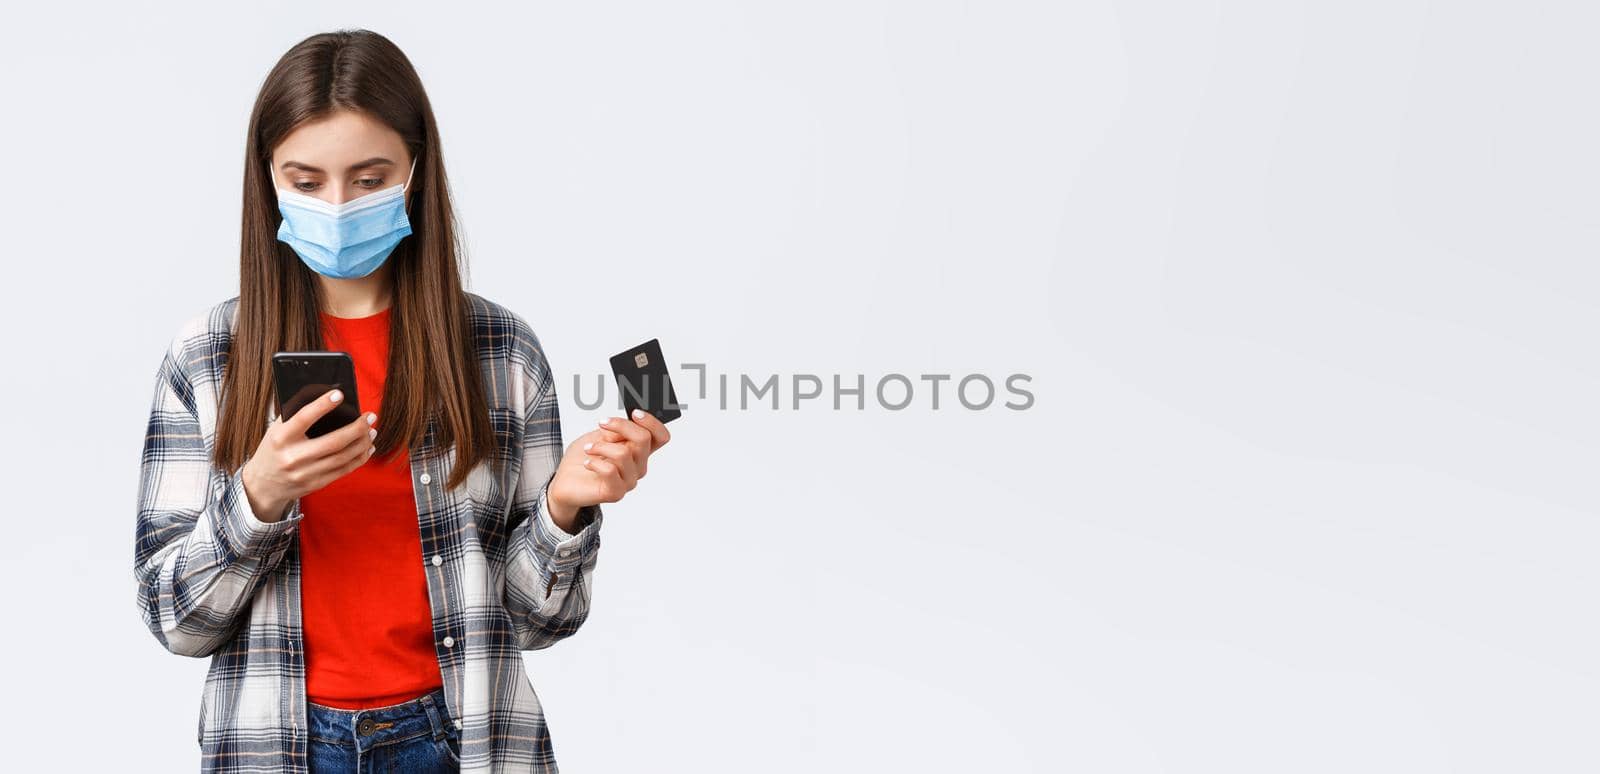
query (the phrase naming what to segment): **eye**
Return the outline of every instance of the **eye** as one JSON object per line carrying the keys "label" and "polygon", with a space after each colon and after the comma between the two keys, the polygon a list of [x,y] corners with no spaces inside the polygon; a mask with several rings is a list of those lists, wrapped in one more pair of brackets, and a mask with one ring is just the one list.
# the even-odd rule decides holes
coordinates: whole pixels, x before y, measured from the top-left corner
{"label": "eye", "polygon": [[293,184],[298,191],[305,192],[315,191],[318,186],[317,182],[307,181],[300,181]]}
{"label": "eye", "polygon": [[364,178],[357,181],[357,184],[366,188],[375,188],[383,183],[383,178]]}

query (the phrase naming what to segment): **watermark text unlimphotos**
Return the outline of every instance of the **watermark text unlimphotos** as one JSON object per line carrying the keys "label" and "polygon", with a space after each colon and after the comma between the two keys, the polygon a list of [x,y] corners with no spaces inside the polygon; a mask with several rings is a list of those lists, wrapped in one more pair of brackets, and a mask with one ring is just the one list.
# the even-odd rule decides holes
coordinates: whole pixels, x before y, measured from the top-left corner
{"label": "watermark text unlimphotos", "polygon": [[[692,374],[692,379],[674,379],[672,383],[678,410],[689,410],[688,400],[703,402],[714,399],[718,409],[759,410],[866,410],[869,404],[891,411],[911,409],[981,411],[999,409],[1022,411],[1033,407],[1036,398],[1027,386],[1033,379],[1026,373],[1014,373],[997,378],[980,373],[960,374],[942,373],[910,375],[890,372],[870,379],[866,374],[734,374],[709,372],[705,363],[681,363],[678,370]],[[580,408],[593,411],[609,401],[620,408],[622,396],[616,392],[610,375],[595,375],[592,384],[585,386],[583,375],[573,375],[573,399]],[[665,388],[646,380],[644,402],[649,403],[649,391]]]}

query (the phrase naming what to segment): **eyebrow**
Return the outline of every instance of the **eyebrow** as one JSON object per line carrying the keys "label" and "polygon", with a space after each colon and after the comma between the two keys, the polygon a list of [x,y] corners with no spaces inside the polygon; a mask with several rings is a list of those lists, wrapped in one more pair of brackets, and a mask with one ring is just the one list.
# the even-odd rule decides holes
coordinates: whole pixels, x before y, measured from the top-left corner
{"label": "eyebrow", "polygon": [[[325,170],[300,162],[291,160],[283,163],[281,169],[287,170],[292,168],[314,173],[321,173]],[[372,157],[351,166],[351,170],[375,166],[383,164],[393,164],[392,160],[382,157]]]}

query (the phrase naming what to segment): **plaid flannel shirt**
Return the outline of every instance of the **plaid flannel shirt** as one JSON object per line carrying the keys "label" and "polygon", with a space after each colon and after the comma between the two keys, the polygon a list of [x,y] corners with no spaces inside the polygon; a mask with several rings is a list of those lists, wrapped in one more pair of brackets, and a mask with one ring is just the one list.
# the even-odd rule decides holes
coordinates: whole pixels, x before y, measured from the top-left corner
{"label": "plaid flannel shirt", "polygon": [[[438,451],[434,424],[410,454],[421,548],[448,717],[461,731],[462,772],[558,772],[540,701],[524,669],[522,651],[545,648],[575,632],[588,616],[602,515],[596,505],[583,509],[580,533],[571,536],[556,526],[544,504],[546,488],[563,453],[554,378],[538,339],[523,318],[470,291],[470,319],[499,457],[511,462],[498,474],[485,462],[454,492],[442,488],[455,458],[454,447]],[[211,464],[223,371],[237,318],[237,295],[190,319],[175,336],[158,369],[141,466],[134,551],[138,606],[152,635],[173,654],[211,658],[200,705],[197,732],[203,772],[306,772],[308,747],[297,525],[303,517],[297,500],[281,522],[258,521],[247,500],[240,471],[227,474]]]}

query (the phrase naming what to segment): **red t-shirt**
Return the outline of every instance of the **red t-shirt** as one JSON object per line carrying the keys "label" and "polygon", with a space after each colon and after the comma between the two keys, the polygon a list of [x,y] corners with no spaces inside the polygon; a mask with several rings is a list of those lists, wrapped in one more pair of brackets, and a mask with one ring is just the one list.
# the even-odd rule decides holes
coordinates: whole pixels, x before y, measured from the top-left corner
{"label": "red t-shirt", "polygon": [[[349,710],[405,702],[443,685],[434,644],[432,617],[407,448],[401,448],[387,461],[375,453],[364,465],[300,500],[305,517],[299,527],[307,699],[320,704]],[[390,310],[360,318],[339,318],[320,312],[326,350],[349,352],[354,364],[361,416],[376,412],[379,426],[384,422],[381,404],[387,370]]]}

